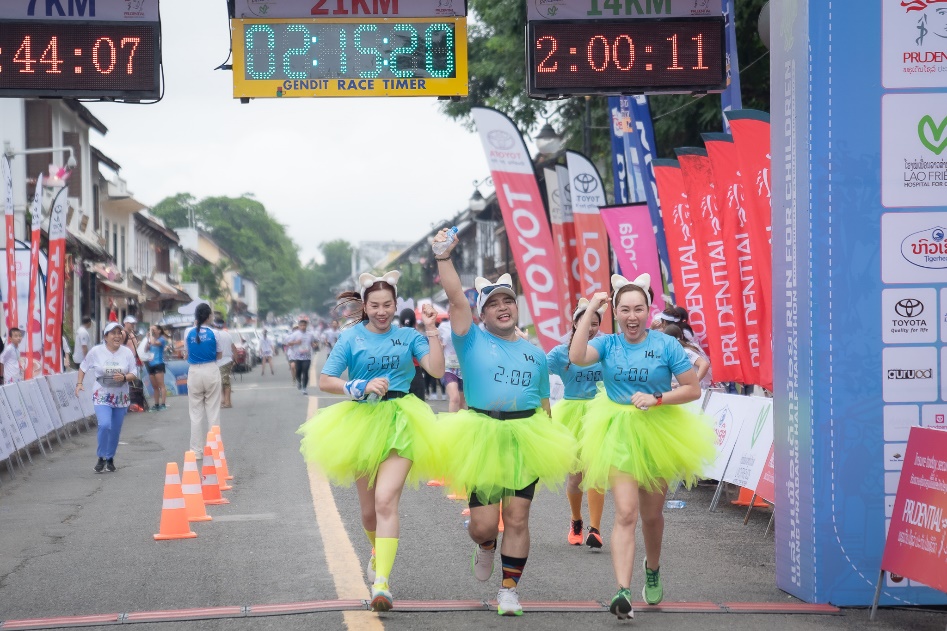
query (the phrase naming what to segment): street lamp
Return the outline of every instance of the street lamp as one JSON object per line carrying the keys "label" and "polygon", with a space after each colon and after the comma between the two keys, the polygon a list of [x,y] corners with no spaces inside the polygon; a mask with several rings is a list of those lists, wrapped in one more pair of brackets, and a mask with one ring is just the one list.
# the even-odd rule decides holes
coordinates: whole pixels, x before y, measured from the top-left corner
{"label": "street lamp", "polygon": [[12,144],[8,141],[4,141],[4,155],[9,161],[16,155],[30,155],[66,151],[70,154],[65,166],[71,170],[77,166],[77,162],[75,156],[75,151],[73,147],[68,145],[59,147],[39,148],[34,148],[17,151],[13,151]]}
{"label": "street lamp", "polygon": [[543,126],[538,134],[534,138],[537,148],[541,154],[549,156],[554,155],[562,149],[563,143],[563,138],[555,132],[554,128],[547,121]]}
{"label": "street lamp", "polygon": [[468,206],[471,211],[475,213],[479,213],[485,209],[487,205],[487,201],[476,187],[474,192],[470,197]]}

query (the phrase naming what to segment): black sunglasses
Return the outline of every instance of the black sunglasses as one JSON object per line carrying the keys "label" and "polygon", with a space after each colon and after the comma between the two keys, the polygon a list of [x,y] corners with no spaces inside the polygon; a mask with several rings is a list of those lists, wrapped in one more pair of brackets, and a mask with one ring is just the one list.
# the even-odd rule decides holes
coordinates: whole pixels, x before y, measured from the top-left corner
{"label": "black sunglasses", "polygon": [[494,291],[499,288],[504,288],[512,290],[512,285],[503,283],[505,284],[496,284],[488,286],[482,289],[480,293],[483,297],[490,295]]}

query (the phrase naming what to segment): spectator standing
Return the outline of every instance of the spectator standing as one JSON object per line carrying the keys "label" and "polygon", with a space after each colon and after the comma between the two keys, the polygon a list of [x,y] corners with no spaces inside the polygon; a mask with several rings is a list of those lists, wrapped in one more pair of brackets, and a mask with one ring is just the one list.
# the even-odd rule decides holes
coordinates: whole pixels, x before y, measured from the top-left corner
{"label": "spectator standing", "polygon": [[92,347],[91,332],[92,320],[90,316],[84,316],[81,321],[81,325],[77,331],[75,338],[75,346],[72,359],[76,366],[80,365]]}
{"label": "spectator standing", "polygon": [[190,448],[198,459],[203,458],[203,448],[207,430],[202,426],[205,418],[209,427],[220,424],[221,377],[217,362],[223,356],[217,333],[209,326],[211,318],[211,308],[206,302],[197,306],[195,313],[195,326],[186,330],[185,339],[189,366],[188,375],[188,387],[189,413],[191,424]]}
{"label": "spectator standing", "polygon": [[15,383],[22,380],[22,372],[20,364],[20,355],[18,347],[23,337],[23,331],[15,327],[10,329],[8,342],[0,355],[0,378],[3,384]]}
{"label": "spectator standing", "polygon": [[158,325],[152,325],[149,331],[148,338],[149,351],[152,355],[146,366],[151,384],[154,392],[155,405],[151,408],[155,413],[167,408],[166,402],[165,375],[166,370],[164,357],[168,342]]}
{"label": "spectator standing", "polygon": [[232,374],[234,365],[233,358],[234,349],[232,336],[226,329],[226,325],[224,320],[222,314],[216,312],[215,317],[214,325],[217,334],[222,355],[218,362],[221,378],[221,408],[232,408],[231,391],[232,393]]}

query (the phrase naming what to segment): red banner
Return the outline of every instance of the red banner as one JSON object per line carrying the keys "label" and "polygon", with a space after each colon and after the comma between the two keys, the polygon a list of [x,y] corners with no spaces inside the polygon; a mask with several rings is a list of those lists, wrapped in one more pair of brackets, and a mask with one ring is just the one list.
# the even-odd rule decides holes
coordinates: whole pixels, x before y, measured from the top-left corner
{"label": "red banner", "polygon": [[[599,209],[607,203],[603,184],[600,175],[594,165],[583,155],[572,151],[567,151],[567,160],[573,217],[575,225],[576,239],[580,277],[580,288],[582,296],[589,297],[598,292],[610,292],[610,255],[607,234]],[[604,333],[612,333],[612,318],[603,318],[600,329]]]}
{"label": "red banner", "polygon": [[41,329],[42,323],[37,321],[37,287],[39,272],[40,235],[42,222],[42,194],[43,176],[41,172],[38,177],[33,203],[31,209],[31,233],[30,272],[27,329],[25,338],[27,363],[25,374],[25,379],[33,379],[36,362],[34,360],[34,334]]}
{"label": "red banner", "polygon": [[520,134],[511,120],[503,114],[490,108],[474,107],[472,112],[488,161],[518,273],[541,346],[547,352],[562,342],[571,327],[571,322],[564,321],[560,302],[563,292],[560,288],[557,255],[533,167],[533,163]]}
{"label": "red banner", "polygon": [[709,353],[715,381],[725,382],[742,380],[743,376],[738,343],[737,316],[734,310],[736,295],[730,280],[729,268],[734,267],[737,262],[733,260],[728,261],[724,249],[724,237],[714,188],[712,166],[704,148],[682,148],[676,150],[688,198],[702,276],[704,303],[710,308],[706,315]]}
{"label": "red banner", "polygon": [[775,502],[775,470],[774,443],[770,448],[767,460],[755,489],[756,494],[763,499],[773,503]]}
{"label": "red banner", "polygon": [[[572,306],[576,301],[570,290],[570,284],[568,280],[571,275],[571,262],[575,257],[570,255],[570,251],[574,251],[575,246],[574,231],[572,229],[571,244],[570,248],[570,237],[566,232],[564,224],[564,213],[558,180],[558,176],[555,169],[545,168],[544,173],[553,240],[558,251],[559,272],[561,280],[560,289],[562,293],[561,304],[563,316],[566,321],[571,320],[572,314]],[[572,228],[571,221],[568,227]]]}
{"label": "red banner", "polygon": [[[562,211],[562,228],[564,240],[566,244],[566,251],[568,271],[567,278],[568,292],[570,296],[570,305],[576,305],[579,299],[583,297],[580,286],[580,275],[577,248],[576,234],[569,181],[569,173],[566,165],[557,165],[555,167]],[[567,318],[571,319],[572,309],[570,308]]]}
{"label": "red banner", "polygon": [[[649,273],[652,279],[662,278],[656,239],[649,208],[645,202],[641,203],[600,208],[600,212],[621,272],[627,278],[635,278],[643,273]],[[656,291],[651,311],[652,315],[663,311],[665,304],[661,291]]]}
{"label": "red banner", "polygon": [[63,187],[52,202],[49,227],[48,266],[45,316],[43,324],[43,375],[62,373],[62,331],[65,272],[65,246],[68,187]]}
{"label": "red banner", "polygon": [[672,276],[677,303],[688,310],[689,323],[698,341],[705,350],[707,349],[707,337],[706,314],[702,289],[702,280],[699,268],[700,262],[697,255],[687,195],[679,162],[673,160],[660,159],[653,161],[654,170],[667,242]]}
{"label": "red banner", "polygon": [[4,185],[4,193],[5,241],[7,278],[6,299],[7,306],[6,325],[8,330],[19,325],[17,303],[15,247],[13,187],[12,165],[8,156],[4,155],[2,159],[2,177]]}
{"label": "red banner", "polygon": [[746,221],[743,187],[739,171],[739,160],[731,135],[718,133],[702,134],[713,171],[714,184],[723,232],[727,237],[724,241],[724,255],[731,263],[728,267],[729,278],[734,295],[733,306],[736,317],[737,340],[743,374],[742,383],[762,385],[759,368],[760,364],[761,314],[760,294]]}
{"label": "red banner", "polygon": [[772,229],[770,131],[769,114],[753,110],[739,110],[726,113],[740,162],[740,171],[744,188],[751,248],[754,254],[753,260],[758,272],[757,277],[762,294],[761,325],[761,362],[760,369],[762,385],[771,391],[773,387],[772,347],[772,257],[771,234]]}
{"label": "red banner", "polygon": [[947,593],[947,573],[944,568],[947,563],[947,548],[944,544],[944,532],[947,527],[947,432],[931,428],[912,427],[909,435],[880,568],[893,574],[911,579]]}

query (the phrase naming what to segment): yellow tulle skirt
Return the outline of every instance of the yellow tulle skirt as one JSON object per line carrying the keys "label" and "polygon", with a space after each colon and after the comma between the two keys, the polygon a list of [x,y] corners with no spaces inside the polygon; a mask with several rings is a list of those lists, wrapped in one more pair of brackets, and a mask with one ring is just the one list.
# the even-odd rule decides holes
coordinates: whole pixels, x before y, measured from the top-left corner
{"label": "yellow tulle skirt", "polygon": [[443,439],[447,478],[450,488],[458,493],[474,494],[483,505],[496,503],[500,499],[528,486],[538,480],[540,485],[555,490],[561,489],[567,474],[577,471],[577,444],[572,434],[562,425],[553,421],[541,408],[534,415],[521,419],[498,420],[477,412],[468,410],[438,415],[438,425]]}
{"label": "yellow tulle skirt", "polygon": [[434,414],[428,405],[411,394],[401,398],[381,401],[376,403],[340,402],[321,410],[296,430],[302,436],[300,450],[306,462],[318,466],[333,484],[348,485],[357,479],[366,477],[373,486],[380,464],[393,452],[413,462],[407,482],[415,485],[424,480],[441,477],[443,468],[441,443]]}
{"label": "yellow tulle skirt", "polygon": [[592,399],[562,399],[552,406],[551,410],[553,420],[567,428],[574,437],[577,442],[580,440],[585,416]]}
{"label": "yellow tulle skirt", "polygon": [[627,474],[636,480],[640,488],[649,491],[659,488],[671,480],[682,480],[687,487],[694,485],[708,463],[712,462],[716,456],[715,437],[710,417],[692,411],[681,405],[660,405],[643,411],[633,406],[615,403],[602,393],[589,404],[580,441],[580,462],[585,471],[581,488],[604,490],[610,488],[610,475],[615,471]]}

